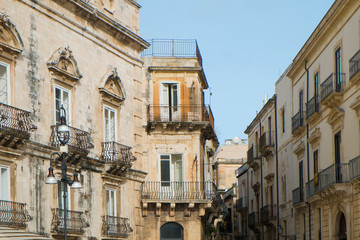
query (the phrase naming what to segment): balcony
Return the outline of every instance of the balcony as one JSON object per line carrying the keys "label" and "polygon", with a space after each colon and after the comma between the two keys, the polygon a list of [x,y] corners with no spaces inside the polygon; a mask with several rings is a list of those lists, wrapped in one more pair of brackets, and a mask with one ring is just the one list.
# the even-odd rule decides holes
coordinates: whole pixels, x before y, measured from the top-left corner
{"label": "balcony", "polygon": [[296,187],[296,189],[292,191],[292,197],[293,205],[298,205],[299,203],[303,203],[304,201],[304,192],[303,188],[298,187],[297,189]]}
{"label": "balcony", "polygon": [[258,212],[253,212],[249,214],[248,217],[248,225],[250,229],[254,229],[258,224],[259,226],[260,221],[259,220],[259,216]]}
{"label": "balcony", "polygon": [[[83,212],[78,211],[74,211],[68,210],[67,213],[66,221],[67,227],[67,233],[70,235],[82,235],[84,232],[84,228],[90,227],[89,226],[89,225],[85,220],[82,215],[83,215]],[[55,208],[56,209],[52,209],[53,216],[52,223],[52,232],[56,234],[60,235],[64,234],[64,224],[65,222],[64,211],[63,209]]]}
{"label": "balcony", "polygon": [[304,114],[306,113],[303,111],[299,111],[299,112],[295,114],[292,118],[292,133],[295,135],[303,131],[305,127]]}
{"label": "balcony", "polygon": [[4,200],[0,200],[0,226],[4,227],[19,228],[26,228],[26,222],[31,221],[32,219],[28,212],[25,208],[27,204],[21,203],[8,201]]}
{"label": "balcony", "polygon": [[111,239],[116,238],[127,238],[131,232],[133,232],[132,228],[130,227],[129,220],[128,218],[117,217],[111,216],[103,216],[103,220],[102,233],[103,236],[110,237]]}
{"label": "balcony", "polygon": [[197,58],[200,66],[202,66],[202,59],[198,45],[196,40],[188,39],[190,40],[168,39],[155,39],[148,41],[151,45],[148,49],[144,50],[141,54],[142,57],[167,57],[188,58]]}
{"label": "balcony", "polygon": [[349,78],[351,82],[358,82],[359,78],[360,80],[360,75],[358,74],[360,70],[360,49],[349,61]]}
{"label": "balcony", "polygon": [[274,147],[275,143],[274,138],[275,140],[275,132],[270,131],[266,131],[268,132],[264,132],[260,137],[259,142],[259,150],[262,156],[264,156],[266,159],[274,155]]}
{"label": "balcony", "polygon": [[342,163],[338,164],[333,164],[327,168],[321,171],[317,174],[315,174],[315,178],[310,181],[306,184],[307,192],[307,198],[311,197],[317,193],[323,191],[325,191],[331,187],[333,189],[329,193],[333,193],[337,191],[342,191],[343,189],[342,183],[346,183],[350,181],[352,177],[352,173],[350,173],[354,170],[350,168],[351,164],[347,163]]}
{"label": "balcony", "polygon": [[23,141],[30,138],[30,132],[34,131],[38,128],[32,124],[32,120],[30,118],[31,113],[18,108],[13,107],[3,103],[0,103],[0,145],[7,147],[10,147],[15,149],[20,145],[21,145]]}
{"label": "balcony", "polygon": [[274,206],[272,205],[267,205],[261,208],[261,223],[266,224],[268,224],[271,220],[275,220],[276,218],[276,214],[275,210],[276,210]]}
{"label": "balcony", "polygon": [[359,178],[360,176],[360,156],[359,156],[355,157],[356,158],[350,160],[349,163],[350,176],[350,180],[354,180]]}
{"label": "balcony", "polygon": [[132,165],[132,162],[136,159],[132,152],[130,147],[123,145],[113,141],[109,142],[103,142],[102,145],[102,149],[101,160],[105,161],[107,163],[111,163],[111,167],[107,170],[107,172],[113,174],[118,175],[123,173],[130,169]]}
{"label": "balcony", "polygon": [[206,202],[212,199],[215,195],[215,190],[212,182],[196,182],[174,181],[149,181],[142,184],[142,200],[149,202],[153,201],[156,202],[171,202],[175,201],[182,202]]}
{"label": "balcony", "polygon": [[[94,147],[94,146],[91,142],[91,137],[90,133],[76,128],[72,127],[69,126],[70,134],[69,143],[68,141],[69,152],[87,156],[86,155],[90,152],[88,151]],[[50,127],[52,131],[50,139],[50,145],[54,147],[58,147],[60,146],[60,142],[57,137],[56,126],[54,125]]]}
{"label": "balcony", "polygon": [[309,122],[318,116],[319,116],[319,98],[318,96],[314,96],[307,102],[306,107],[306,118]]}
{"label": "balcony", "polygon": [[236,200],[236,211],[238,212],[242,212],[247,210],[246,201],[245,203],[245,198],[240,198]]}
{"label": "balcony", "polygon": [[332,73],[321,85],[321,103],[325,106],[331,108],[337,107],[341,103],[346,83],[346,78],[345,73]]}
{"label": "balcony", "polygon": [[260,157],[259,153],[258,148],[256,145],[252,145],[247,152],[247,163],[251,168],[255,169],[259,167],[260,165]]}

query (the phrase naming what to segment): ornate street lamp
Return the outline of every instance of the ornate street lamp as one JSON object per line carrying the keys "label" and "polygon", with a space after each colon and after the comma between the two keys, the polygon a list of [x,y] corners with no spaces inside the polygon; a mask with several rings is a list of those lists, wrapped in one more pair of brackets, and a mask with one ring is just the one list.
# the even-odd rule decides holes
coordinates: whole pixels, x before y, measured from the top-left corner
{"label": "ornate street lamp", "polygon": [[56,135],[60,143],[61,143],[60,148],[60,153],[54,152],[50,157],[50,163],[49,172],[46,180],[46,184],[57,184],[57,180],[53,172],[52,161],[55,155],[61,158],[61,167],[62,177],[61,179],[63,195],[64,217],[64,239],[67,240],[67,207],[68,209],[67,202],[67,185],[71,186],[71,188],[77,189],[82,187],[82,186],[78,178],[78,174],[75,167],[75,171],[72,179],[67,177],[67,163],[68,157],[67,144],[70,139],[70,134],[69,127],[66,123],[66,112],[63,106],[59,109],[60,115],[60,120],[58,124],[57,122],[56,129]]}

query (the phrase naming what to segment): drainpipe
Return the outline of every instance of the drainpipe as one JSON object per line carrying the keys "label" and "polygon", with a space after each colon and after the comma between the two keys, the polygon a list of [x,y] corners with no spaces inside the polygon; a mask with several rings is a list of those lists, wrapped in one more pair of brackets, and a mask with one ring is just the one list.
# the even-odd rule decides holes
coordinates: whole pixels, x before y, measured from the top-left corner
{"label": "drainpipe", "polygon": [[[260,189],[261,197],[261,206],[259,210],[260,210],[259,215],[260,221],[261,219],[261,210],[263,207],[263,158],[264,157],[260,156],[261,166],[261,185]],[[262,127],[260,119],[259,120],[259,136],[260,138],[262,134],[262,130],[261,126]],[[264,226],[262,223],[261,227],[262,225],[262,232],[261,239],[264,239]],[[259,152],[259,146],[258,147],[257,145],[257,147]],[[258,145],[259,145],[259,141],[258,140]]]}
{"label": "drainpipe", "polygon": [[[309,143],[306,141],[307,162],[307,180],[308,184],[310,180],[310,168],[309,149]],[[306,94],[306,103],[308,103],[309,99],[309,70],[307,67],[307,61],[305,61],[305,69],[307,73],[307,77]],[[310,203],[308,203],[309,221],[309,240],[311,240],[311,207]],[[306,136],[307,140],[309,139],[309,125],[310,124],[306,123]]]}
{"label": "drainpipe", "polygon": [[276,166],[276,183],[277,201],[277,227],[278,239],[282,238],[279,232],[280,223],[279,208],[279,179],[278,154],[278,134],[277,127],[278,129],[277,122],[277,96],[276,94],[274,95],[275,99],[275,108],[274,106],[275,112],[275,148]]}

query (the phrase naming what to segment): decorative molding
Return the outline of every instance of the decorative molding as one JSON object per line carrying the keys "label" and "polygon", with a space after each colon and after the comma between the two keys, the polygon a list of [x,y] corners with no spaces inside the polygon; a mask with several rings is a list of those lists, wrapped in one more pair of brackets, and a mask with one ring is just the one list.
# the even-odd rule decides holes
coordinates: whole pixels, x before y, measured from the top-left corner
{"label": "decorative molding", "polygon": [[5,50],[10,52],[11,53],[16,55],[22,52],[24,48],[24,45],[19,33],[17,30],[15,25],[11,20],[5,10],[2,10],[0,14],[0,51]]}
{"label": "decorative molding", "polygon": [[113,104],[120,107],[120,103],[125,100],[126,96],[126,94],[123,85],[119,76],[116,68],[114,68],[107,76],[103,81],[102,86],[104,87],[99,87],[99,90],[103,100],[109,103]]}
{"label": "decorative molding", "polygon": [[303,140],[302,139],[298,145],[297,145],[293,151],[293,153],[295,153],[298,157],[299,158],[304,154],[305,148],[305,144]]}
{"label": "decorative molding", "polygon": [[59,77],[61,77],[57,79],[60,80],[64,81],[68,84],[72,85],[83,77],[81,75],[76,61],[69,47],[70,46],[67,46],[63,48],[60,48],[54,52],[54,53],[47,63],[48,68],[52,75]]}
{"label": "decorative molding", "polygon": [[360,120],[360,95],[355,98],[356,99],[355,102],[353,102],[350,106],[350,108],[354,110],[356,113],[359,120]]}
{"label": "decorative molding", "polygon": [[327,121],[330,126],[331,124],[332,130],[336,130],[343,129],[344,121],[344,115],[345,113],[343,109],[341,108],[333,108],[328,116],[328,117]]}
{"label": "decorative molding", "polygon": [[312,147],[317,146],[319,143],[321,135],[320,129],[319,128],[315,128],[315,129],[311,134],[307,141]]}

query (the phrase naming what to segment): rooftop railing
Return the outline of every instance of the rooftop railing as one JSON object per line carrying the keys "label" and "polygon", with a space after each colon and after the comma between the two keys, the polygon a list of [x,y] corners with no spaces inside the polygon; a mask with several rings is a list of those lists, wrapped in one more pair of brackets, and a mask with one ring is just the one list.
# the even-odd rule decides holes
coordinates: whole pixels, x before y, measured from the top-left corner
{"label": "rooftop railing", "polygon": [[109,141],[111,142],[103,142],[102,145],[102,153],[101,157],[103,161],[110,162],[118,162],[127,165],[131,165],[135,158],[131,151],[131,148],[127,146],[118,143],[114,141]]}
{"label": "rooftop railing", "polygon": [[306,112],[302,111],[299,111],[299,112],[295,114],[292,118],[292,131],[293,133],[298,129],[303,126],[304,126],[304,113]]}
{"label": "rooftop railing", "polygon": [[351,79],[354,75],[360,71],[360,49],[349,61],[349,78]]}
{"label": "rooftop railing", "polygon": [[118,217],[110,216],[103,216],[103,228],[102,226],[103,235],[115,238],[127,238],[129,234],[133,231],[131,227],[130,226],[129,219],[127,218]]}
{"label": "rooftop railing", "polygon": [[62,233],[64,232],[64,223],[66,220],[67,228],[67,232],[70,234],[76,234],[80,235],[84,233],[84,228],[88,227],[89,225],[82,216],[84,212],[67,210],[67,217],[65,221],[64,215],[64,211],[63,209],[55,208],[56,209],[52,209],[53,214],[52,225],[52,230],[53,232]]}
{"label": "rooftop railing", "polygon": [[142,199],[153,200],[209,200],[213,198],[215,194],[215,190],[212,182],[197,182],[175,181],[150,181],[142,183]]}
{"label": "rooftop railing", "polygon": [[196,40],[192,39],[182,39],[184,40],[178,39],[153,39],[148,41],[152,45],[148,49],[144,50],[141,54],[142,57],[148,57],[146,56],[157,57],[178,57],[182,58],[191,57],[196,57],[202,66],[202,59],[198,45]]}
{"label": "rooftop railing", "polygon": [[307,119],[313,115],[314,113],[319,112],[319,98],[318,96],[314,96],[307,102],[306,107],[306,117]]}
{"label": "rooftop railing", "polygon": [[32,219],[25,207],[26,207],[26,204],[22,203],[15,202],[3,200],[0,200],[0,226],[13,227],[18,228],[25,228],[26,226],[26,222],[31,221]]}
{"label": "rooftop railing", "polygon": [[321,85],[321,101],[324,101],[331,93],[336,92],[343,92],[345,88],[346,81],[346,77],[345,73],[332,73]]}
{"label": "rooftop railing", "polygon": [[[67,145],[71,148],[82,151],[87,151],[90,149],[94,148],[94,146],[91,142],[91,137],[90,133],[70,126],[69,125],[70,135],[69,141]],[[57,137],[56,126],[54,125],[52,126],[51,127],[52,131],[50,139],[50,142],[51,146],[58,147],[60,146],[60,142]]]}
{"label": "rooftop railing", "polygon": [[161,105],[148,105],[148,120],[151,122],[209,122],[213,129],[214,127],[214,119],[210,107],[205,105],[179,105],[175,106]]}
{"label": "rooftop railing", "polygon": [[9,132],[14,133],[24,138],[28,138],[30,137],[30,133],[28,133],[37,129],[37,128],[32,122],[30,118],[31,113],[15,107],[13,107],[3,103],[0,103],[0,130]]}

